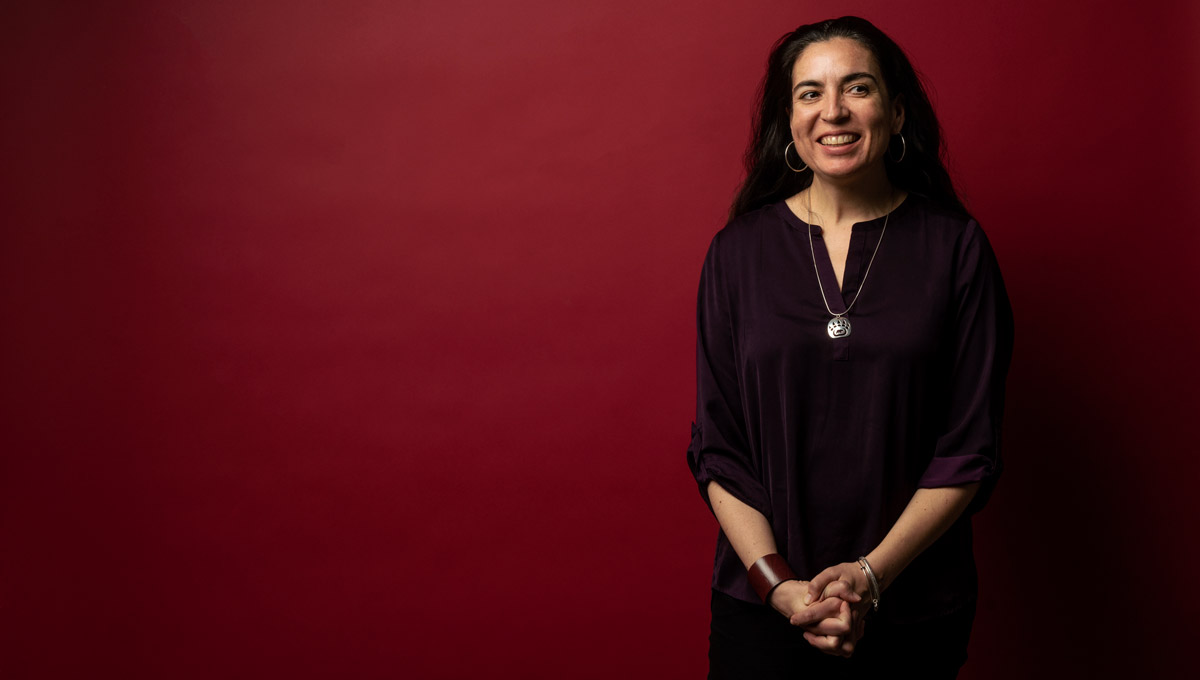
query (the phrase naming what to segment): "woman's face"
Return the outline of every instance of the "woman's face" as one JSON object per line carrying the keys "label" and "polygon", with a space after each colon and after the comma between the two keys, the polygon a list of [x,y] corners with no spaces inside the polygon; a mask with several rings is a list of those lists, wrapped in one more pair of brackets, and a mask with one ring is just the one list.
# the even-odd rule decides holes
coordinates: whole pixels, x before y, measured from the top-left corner
{"label": "woman's face", "polygon": [[871,52],[859,42],[844,37],[808,45],[793,65],[790,128],[799,156],[814,172],[816,177],[830,181],[854,180],[884,171],[883,162],[892,135],[899,133],[905,116],[899,98],[890,102],[879,66]]}

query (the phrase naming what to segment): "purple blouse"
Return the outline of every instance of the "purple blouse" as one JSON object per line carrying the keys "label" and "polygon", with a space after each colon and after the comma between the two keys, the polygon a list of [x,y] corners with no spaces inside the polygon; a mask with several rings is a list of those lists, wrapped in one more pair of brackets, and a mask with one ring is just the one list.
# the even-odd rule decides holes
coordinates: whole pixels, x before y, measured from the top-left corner
{"label": "purple blouse", "polygon": [[[1012,349],[1012,316],[995,255],[976,221],[954,215],[913,194],[890,215],[882,242],[884,218],[853,225],[841,295],[819,226],[805,224],[782,201],[738,217],[714,236],[702,267],[697,308],[697,412],[687,459],[703,496],[710,479],[769,519],[780,552],[801,579],[809,579],[824,568],[865,555],[882,540],[918,488],[983,482],[971,509],[897,578],[881,603],[880,615],[896,621],[916,620],[951,612],[974,602],[976,587],[969,514],[983,505],[1001,469],[999,447],[1005,380]],[[741,562],[722,531],[717,542],[712,588],[745,601],[757,602]],[[833,312],[842,312],[863,286],[862,294],[847,316],[853,328],[849,337],[830,338],[825,327],[831,317],[823,303],[817,275]],[[863,275],[877,243],[879,248],[864,287]]]}

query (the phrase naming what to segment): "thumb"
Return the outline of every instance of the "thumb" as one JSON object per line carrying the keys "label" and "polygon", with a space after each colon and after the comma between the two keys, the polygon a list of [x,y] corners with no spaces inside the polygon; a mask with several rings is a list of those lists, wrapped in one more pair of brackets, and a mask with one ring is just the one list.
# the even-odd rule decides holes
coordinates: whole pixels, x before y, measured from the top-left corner
{"label": "thumb", "polygon": [[808,582],[805,586],[805,592],[803,596],[803,603],[806,605],[810,605],[817,600],[821,599],[822,595],[823,587],[818,587],[814,581],[812,582]]}
{"label": "thumb", "polygon": [[820,573],[809,582],[807,584],[807,591],[804,596],[805,603],[808,604],[821,598],[826,587],[837,579],[836,575],[829,568]]}
{"label": "thumb", "polygon": [[840,606],[845,603],[840,600],[823,601],[813,606],[806,607],[794,613],[789,618],[790,623],[794,626],[806,626],[817,623],[823,619],[837,617]]}

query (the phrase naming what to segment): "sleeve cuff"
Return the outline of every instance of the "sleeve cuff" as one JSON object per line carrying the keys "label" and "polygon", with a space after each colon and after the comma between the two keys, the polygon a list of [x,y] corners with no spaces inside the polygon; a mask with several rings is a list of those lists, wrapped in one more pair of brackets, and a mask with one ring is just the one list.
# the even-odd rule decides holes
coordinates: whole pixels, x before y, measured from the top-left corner
{"label": "sleeve cuff", "polygon": [[966,455],[951,457],[938,457],[933,460],[918,483],[919,488],[934,488],[967,484],[980,482],[980,487],[966,510],[966,514],[973,514],[981,510],[989,500],[1002,469],[1000,462],[981,455]]}
{"label": "sleeve cuff", "polygon": [[992,460],[982,455],[966,455],[962,456],[937,457],[932,460],[917,485],[922,488],[931,488],[960,485],[983,481],[994,475],[994,468]]}
{"label": "sleeve cuff", "polygon": [[733,497],[770,519],[769,505],[760,484],[738,465],[724,465],[727,461],[720,456],[702,455],[699,428],[693,423],[692,430],[693,438],[688,452],[689,464],[702,497],[711,510],[711,503],[707,491],[708,482],[715,481]]}

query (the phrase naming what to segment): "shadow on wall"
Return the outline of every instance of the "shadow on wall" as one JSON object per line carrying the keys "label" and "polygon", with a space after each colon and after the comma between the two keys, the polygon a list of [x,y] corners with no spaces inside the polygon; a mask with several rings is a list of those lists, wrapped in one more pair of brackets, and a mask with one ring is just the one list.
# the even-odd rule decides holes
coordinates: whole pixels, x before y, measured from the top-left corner
{"label": "shadow on wall", "polygon": [[[1006,470],[990,506],[976,518],[976,551],[980,569],[980,606],[970,652],[972,659],[1004,660],[997,666],[966,665],[963,678],[1008,677],[1018,670],[1032,678],[1158,676],[1173,666],[1170,656],[1186,654],[1186,629],[1171,627],[1162,603],[1172,596],[1158,569],[1170,559],[1171,529],[1160,525],[1164,508],[1151,485],[1154,475],[1146,447],[1169,444],[1172,433],[1145,426],[1156,415],[1135,389],[1154,378],[1135,374],[1136,367],[1114,368],[1114,358],[1129,354],[1123,338],[1111,327],[1113,315],[1104,313],[1104,293],[1094,290],[1096,262],[1066,262],[1061,251],[1043,266],[1006,267],[1006,279],[1016,315],[1016,348],[1008,385],[1004,449]],[[1090,294],[1080,281],[1094,284]]]}

